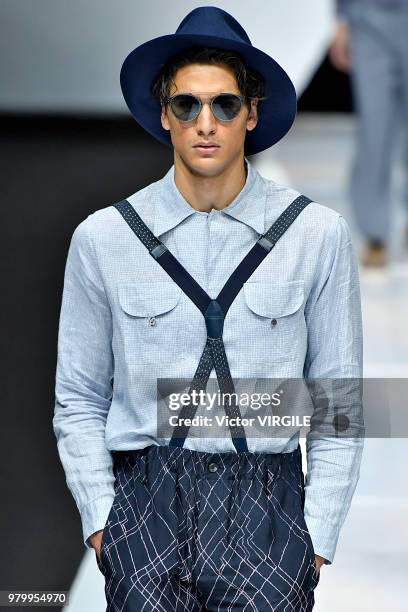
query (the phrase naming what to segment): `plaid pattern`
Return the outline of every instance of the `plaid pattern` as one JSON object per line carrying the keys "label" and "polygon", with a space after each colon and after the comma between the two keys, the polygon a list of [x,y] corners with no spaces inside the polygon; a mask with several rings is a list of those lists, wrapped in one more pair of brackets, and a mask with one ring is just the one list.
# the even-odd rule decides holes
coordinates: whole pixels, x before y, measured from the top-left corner
{"label": "plaid pattern", "polygon": [[304,518],[304,482],[300,446],[290,453],[207,453],[180,447],[151,445],[143,449],[114,452],[115,496],[103,533],[99,567],[105,578],[107,612],[194,611],[305,612],[312,610],[314,605],[314,591],[320,576],[315,570],[315,553]]}

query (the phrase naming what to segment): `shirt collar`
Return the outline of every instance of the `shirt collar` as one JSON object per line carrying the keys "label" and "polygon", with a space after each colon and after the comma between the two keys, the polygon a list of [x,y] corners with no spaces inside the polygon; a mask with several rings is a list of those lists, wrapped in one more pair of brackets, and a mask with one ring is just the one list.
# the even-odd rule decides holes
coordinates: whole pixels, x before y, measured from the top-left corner
{"label": "shirt collar", "polygon": [[[266,184],[264,179],[245,157],[247,169],[247,175],[246,182],[243,188],[233,201],[225,208],[221,212],[251,227],[259,234],[264,233],[265,229]],[[164,177],[156,183],[158,190],[156,197],[154,228],[154,234],[158,236],[172,229],[192,214],[204,214],[194,209],[184,198],[175,184],[174,175],[174,164]]]}

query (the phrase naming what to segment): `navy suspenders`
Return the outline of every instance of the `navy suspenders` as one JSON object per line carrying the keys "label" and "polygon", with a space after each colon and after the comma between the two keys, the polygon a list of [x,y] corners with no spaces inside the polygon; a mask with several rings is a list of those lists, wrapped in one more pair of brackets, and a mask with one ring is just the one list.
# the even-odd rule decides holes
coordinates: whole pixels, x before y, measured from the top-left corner
{"label": "navy suspenders", "polygon": [[[300,195],[286,208],[271,226],[257,241],[228,279],[215,300],[211,298],[158,238],[154,235],[135,210],[129,201],[125,199],[113,205],[120,213],[133,231],[148,250],[151,256],[156,260],[203,314],[207,332],[207,340],[191,385],[189,392],[205,390],[211,371],[215,367],[220,392],[226,395],[227,401],[224,405],[228,419],[232,440],[237,452],[249,452],[244,429],[240,424],[233,425],[230,419],[236,419],[240,422],[240,411],[236,403],[230,404],[231,398],[235,398],[235,392],[223,341],[223,325],[228,310],[244,284],[300,213],[312,200],[304,195]],[[189,404],[181,409],[179,417],[183,424],[175,426],[169,446],[182,446],[190,428],[184,424],[186,419],[194,417],[197,407]]]}

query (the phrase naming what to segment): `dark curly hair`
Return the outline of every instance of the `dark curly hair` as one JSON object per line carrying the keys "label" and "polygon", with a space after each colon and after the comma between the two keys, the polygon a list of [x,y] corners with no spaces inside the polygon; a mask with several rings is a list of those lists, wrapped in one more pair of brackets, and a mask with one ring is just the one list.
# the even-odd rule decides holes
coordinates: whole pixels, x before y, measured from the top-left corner
{"label": "dark curly hair", "polygon": [[171,86],[175,85],[174,78],[177,71],[184,66],[194,63],[206,64],[225,65],[229,66],[234,72],[240,92],[246,99],[246,103],[249,109],[251,99],[255,98],[259,100],[264,100],[265,84],[263,77],[254,69],[247,66],[238,52],[233,51],[204,47],[192,47],[171,57],[161,68],[152,85],[151,92],[154,97],[159,98],[161,104],[165,106],[171,90]]}

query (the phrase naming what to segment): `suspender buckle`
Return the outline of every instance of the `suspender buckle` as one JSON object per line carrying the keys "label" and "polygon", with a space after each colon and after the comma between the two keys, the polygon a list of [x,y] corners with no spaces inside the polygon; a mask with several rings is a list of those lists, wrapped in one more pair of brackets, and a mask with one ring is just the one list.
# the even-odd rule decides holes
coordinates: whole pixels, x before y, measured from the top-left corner
{"label": "suspender buckle", "polygon": [[157,245],[150,250],[150,254],[157,260],[164,252],[168,250],[166,246],[163,244],[161,243]]}
{"label": "suspender buckle", "polygon": [[261,246],[268,252],[274,247],[275,243],[267,238],[266,236],[261,236],[257,241],[257,243]]}

